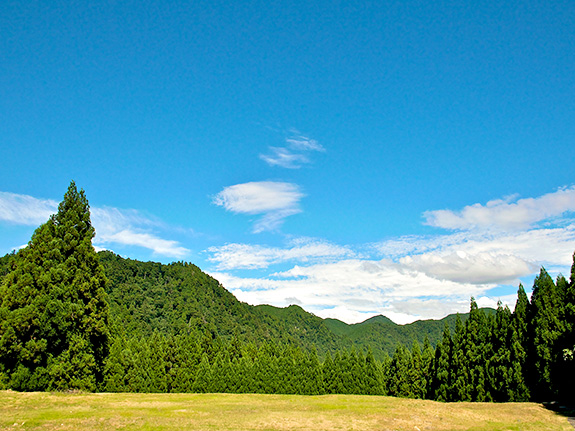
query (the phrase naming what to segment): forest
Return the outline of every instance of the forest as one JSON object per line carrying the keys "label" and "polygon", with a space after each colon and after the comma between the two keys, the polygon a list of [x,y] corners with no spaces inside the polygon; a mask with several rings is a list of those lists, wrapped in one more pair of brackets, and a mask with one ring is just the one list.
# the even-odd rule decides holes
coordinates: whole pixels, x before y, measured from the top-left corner
{"label": "forest", "polygon": [[573,401],[575,332],[575,260],[568,280],[561,274],[554,281],[543,267],[534,281],[530,299],[520,284],[514,311],[500,304],[496,310],[480,309],[471,297],[469,314],[449,316],[441,321],[426,321],[400,326],[381,316],[353,326],[331,319],[323,320],[294,305],[284,309],[267,306],[252,306],[239,302],[223,286],[191,263],[177,262],[167,265],[125,259],[108,251],[96,253],[91,242],[95,234],[85,193],[72,182],[55,214],[35,231],[27,247],[0,258],[0,389],[26,391],[77,390],[111,392],[211,392],[281,394],[369,394],[451,401]]}

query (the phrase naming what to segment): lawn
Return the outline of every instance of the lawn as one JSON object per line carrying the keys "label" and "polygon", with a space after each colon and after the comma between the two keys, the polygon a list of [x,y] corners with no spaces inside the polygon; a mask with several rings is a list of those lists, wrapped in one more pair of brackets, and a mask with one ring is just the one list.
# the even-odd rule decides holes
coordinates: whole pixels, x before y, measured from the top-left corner
{"label": "lawn", "polygon": [[198,394],[21,393],[0,390],[0,430],[157,430],[399,430],[411,431],[438,430],[515,430],[519,431],[540,430],[573,431],[566,418],[556,414],[535,403],[514,403],[498,404],[476,403],[447,403],[374,396],[329,395],[323,396]]}

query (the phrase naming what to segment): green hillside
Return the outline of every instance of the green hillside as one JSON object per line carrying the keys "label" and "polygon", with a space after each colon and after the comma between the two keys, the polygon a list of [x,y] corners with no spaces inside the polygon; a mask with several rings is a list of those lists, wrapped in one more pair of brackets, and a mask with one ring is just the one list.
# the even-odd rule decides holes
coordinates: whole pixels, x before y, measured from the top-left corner
{"label": "green hillside", "polygon": [[[375,358],[382,359],[386,354],[391,355],[398,343],[410,347],[415,339],[422,344],[426,335],[433,346],[440,340],[445,323],[454,328],[456,316],[449,316],[441,320],[418,321],[408,325],[398,325],[383,316],[376,316],[358,324],[349,325],[336,319],[322,319],[304,310],[297,305],[281,308],[265,305],[252,306],[239,301],[216,280],[203,272],[196,265],[180,262],[167,264],[144,262],[123,258],[109,251],[101,251],[99,255],[109,281],[108,292],[112,317],[116,330],[128,335],[149,336],[155,331],[167,334],[198,332],[207,332],[225,339],[236,337],[243,341],[258,343],[267,340],[294,344],[307,349],[316,348],[321,357],[326,353],[350,348],[363,349],[372,348]],[[462,321],[468,315],[462,315]]]}
{"label": "green hillside", "polygon": [[[322,319],[295,305],[283,308],[266,305],[252,306],[239,301],[217,281],[192,264],[181,262],[166,264],[146,262],[123,258],[109,251],[100,251],[98,255],[109,280],[108,293],[114,331],[130,336],[150,336],[155,331],[165,334],[208,332],[214,336],[230,339],[236,337],[240,340],[257,344],[263,341],[273,340],[277,342],[294,344],[307,349],[315,348],[322,357],[328,352],[334,352],[354,347],[359,350],[371,348],[375,357],[381,360],[387,355],[392,355],[398,343],[410,348],[414,340],[422,344],[426,336],[434,347],[440,339],[446,322],[452,331],[455,326],[455,315],[448,316],[443,319],[419,321],[405,325],[398,325],[385,316],[375,316],[361,323],[350,325],[335,319]],[[10,254],[0,258],[0,279],[9,272],[14,255]],[[462,321],[467,319],[468,314],[460,314]]]}

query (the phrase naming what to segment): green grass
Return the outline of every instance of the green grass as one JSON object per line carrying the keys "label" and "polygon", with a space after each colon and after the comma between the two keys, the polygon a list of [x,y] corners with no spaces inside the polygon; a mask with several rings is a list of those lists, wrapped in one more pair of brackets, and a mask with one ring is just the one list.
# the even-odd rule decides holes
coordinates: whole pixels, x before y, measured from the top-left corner
{"label": "green grass", "polygon": [[0,430],[165,430],[402,430],[416,431],[433,430],[515,430],[519,431],[542,430],[573,431],[566,418],[551,412],[538,404],[528,403],[489,404],[483,403],[443,403],[386,397],[337,395],[317,396],[198,394],[106,394],[68,393],[22,393],[0,390]]}

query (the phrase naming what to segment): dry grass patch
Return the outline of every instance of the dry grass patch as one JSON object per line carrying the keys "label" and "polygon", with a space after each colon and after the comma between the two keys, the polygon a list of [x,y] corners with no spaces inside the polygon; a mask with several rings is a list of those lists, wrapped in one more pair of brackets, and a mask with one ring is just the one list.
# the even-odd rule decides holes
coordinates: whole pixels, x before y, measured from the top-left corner
{"label": "dry grass patch", "polygon": [[3,390],[0,394],[0,430],[74,430],[78,431],[115,430],[305,430],[395,430],[399,431],[460,430],[573,431],[566,418],[556,414],[537,404],[529,403],[488,404],[484,403],[439,403],[431,401],[400,399],[388,397],[336,395],[316,396],[202,394],[110,394],[20,393]]}

